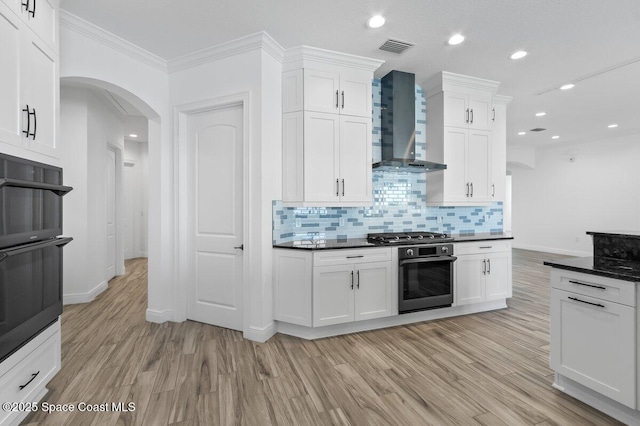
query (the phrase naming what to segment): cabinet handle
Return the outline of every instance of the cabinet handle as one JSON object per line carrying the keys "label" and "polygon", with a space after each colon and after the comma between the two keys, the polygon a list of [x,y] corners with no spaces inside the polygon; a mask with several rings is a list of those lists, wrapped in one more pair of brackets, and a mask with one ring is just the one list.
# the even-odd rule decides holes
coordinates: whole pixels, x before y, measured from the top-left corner
{"label": "cabinet handle", "polygon": [[483,260],[483,275],[486,275],[486,260],[487,259]]}
{"label": "cabinet handle", "polygon": [[346,256],[347,259],[356,258],[362,258],[365,256],[363,255],[354,255],[352,256]]}
{"label": "cabinet handle", "polygon": [[21,385],[19,386],[19,390],[23,390],[25,388],[39,375],[40,371],[35,372],[37,373],[33,373],[31,378],[28,382],[23,385]]}
{"label": "cabinet handle", "polygon": [[466,110],[466,123],[469,123],[470,111],[468,107]]}
{"label": "cabinet handle", "polygon": [[27,114],[27,131],[23,130],[22,133],[26,135],[27,139],[30,135],[30,121],[31,113],[30,113],[28,104],[27,103],[26,108],[22,109],[22,112],[26,112]]}
{"label": "cabinet handle", "polygon": [[342,195],[344,198],[345,194],[345,181],[346,180],[342,179]]}
{"label": "cabinet handle", "polygon": [[474,193],[473,188],[473,182],[470,183],[471,192],[470,197],[473,197],[473,191]]}
{"label": "cabinet handle", "polygon": [[469,197],[470,192],[469,191],[469,184],[467,181],[466,186],[467,188],[466,197]]}
{"label": "cabinet handle", "polygon": [[36,6],[37,0],[33,0],[33,9],[27,13],[31,14],[32,18],[36,18],[35,17]]}
{"label": "cabinet handle", "polygon": [[30,0],[26,0],[26,2],[24,1],[23,0],[21,4],[23,8],[24,6],[25,11],[28,12],[29,12],[29,8]]}
{"label": "cabinet handle", "polygon": [[599,307],[604,308],[605,308],[605,306],[601,304],[584,301],[574,297],[570,297],[569,295],[568,299],[583,303]]}
{"label": "cabinet handle", "polygon": [[[31,135],[33,140],[37,139],[36,138],[37,126],[37,116],[35,108],[34,108],[32,113],[28,113],[31,114],[33,114],[34,120],[34,129],[32,134]],[[34,2],[35,4],[35,1]]]}
{"label": "cabinet handle", "polygon": [[359,269],[357,272],[357,289],[361,288],[360,287],[360,282]]}
{"label": "cabinet handle", "polygon": [[493,247],[491,246],[481,246],[478,248],[483,249],[490,249]]}
{"label": "cabinet handle", "polygon": [[339,92],[340,91],[336,90],[336,109],[340,108],[339,107]]}
{"label": "cabinet handle", "polygon": [[336,196],[339,196],[339,179],[336,179]]}
{"label": "cabinet handle", "polygon": [[496,115],[495,108],[492,108],[493,115],[492,120],[493,121],[495,122]]}
{"label": "cabinet handle", "polygon": [[491,268],[490,259],[487,259],[487,274],[491,274]]}
{"label": "cabinet handle", "polygon": [[569,283],[585,286],[603,290],[606,290],[606,287],[602,286],[588,284],[570,280]]}
{"label": "cabinet handle", "polygon": [[344,109],[345,99],[345,95],[343,90],[342,92],[342,106],[341,104],[342,109]]}
{"label": "cabinet handle", "polygon": [[351,288],[353,291],[354,287],[354,274],[352,270],[351,272]]}
{"label": "cabinet handle", "polygon": [[495,184],[492,184],[492,197],[495,197]]}
{"label": "cabinet handle", "polygon": [[473,124],[474,118],[473,113],[473,109],[470,110],[471,123]]}

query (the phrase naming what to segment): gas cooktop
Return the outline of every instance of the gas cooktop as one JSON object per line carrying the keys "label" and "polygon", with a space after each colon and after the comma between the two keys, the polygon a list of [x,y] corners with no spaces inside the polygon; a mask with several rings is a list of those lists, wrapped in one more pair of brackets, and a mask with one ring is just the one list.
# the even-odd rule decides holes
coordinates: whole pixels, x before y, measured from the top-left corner
{"label": "gas cooktop", "polygon": [[426,232],[409,232],[387,233],[376,233],[368,234],[367,238],[368,242],[378,245],[418,244],[432,244],[436,243],[449,242],[454,240],[454,238],[447,234],[430,232],[424,231]]}

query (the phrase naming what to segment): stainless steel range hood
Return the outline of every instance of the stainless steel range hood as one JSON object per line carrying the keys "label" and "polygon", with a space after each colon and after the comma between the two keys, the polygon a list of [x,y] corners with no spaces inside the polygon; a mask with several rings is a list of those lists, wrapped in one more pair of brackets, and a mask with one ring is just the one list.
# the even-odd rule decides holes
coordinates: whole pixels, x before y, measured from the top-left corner
{"label": "stainless steel range hood", "polygon": [[381,98],[382,112],[382,150],[381,161],[373,164],[374,170],[412,172],[428,172],[446,169],[446,165],[415,159],[415,75],[399,71],[392,71],[382,78],[381,83],[382,94]]}

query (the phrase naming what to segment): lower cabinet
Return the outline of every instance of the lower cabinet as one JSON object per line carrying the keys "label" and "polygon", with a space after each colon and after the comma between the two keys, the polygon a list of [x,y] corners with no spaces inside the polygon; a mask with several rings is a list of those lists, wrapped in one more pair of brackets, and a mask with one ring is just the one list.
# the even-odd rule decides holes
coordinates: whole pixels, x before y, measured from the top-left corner
{"label": "lower cabinet", "polygon": [[454,296],[456,305],[463,305],[503,299],[512,297],[511,243],[501,241],[496,243],[483,242],[479,243],[456,243],[454,250],[455,254],[458,258],[455,263],[455,279]]}
{"label": "lower cabinet", "polygon": [[394,314],[394,293],[397,283],[393,276],[391,248],[368,248],[318,251],[274,249],[274,308],[276,320],[309,327],[325,326],[384,317]]}
{"label": "lower cabinet", "polygon": [[636,346],[636,314],[635,283],[561,270],[553,268],[551,276],[551,344],[550,365],[554,371],[626,406],[636,409]]}

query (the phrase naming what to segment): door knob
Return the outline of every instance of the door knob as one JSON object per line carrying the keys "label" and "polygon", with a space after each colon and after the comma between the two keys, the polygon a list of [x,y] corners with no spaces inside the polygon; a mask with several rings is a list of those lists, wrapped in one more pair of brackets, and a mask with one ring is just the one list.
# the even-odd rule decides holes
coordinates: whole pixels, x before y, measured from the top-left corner
{"label": "door knob", "polygon": [[239,246],[235,246],[234,249],[244,250],[244,245],[242,244]]}

